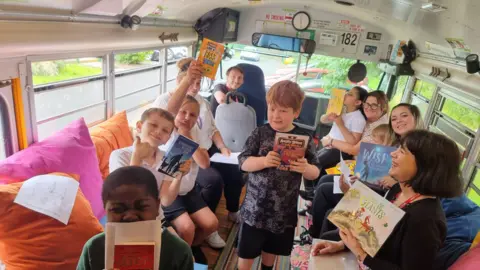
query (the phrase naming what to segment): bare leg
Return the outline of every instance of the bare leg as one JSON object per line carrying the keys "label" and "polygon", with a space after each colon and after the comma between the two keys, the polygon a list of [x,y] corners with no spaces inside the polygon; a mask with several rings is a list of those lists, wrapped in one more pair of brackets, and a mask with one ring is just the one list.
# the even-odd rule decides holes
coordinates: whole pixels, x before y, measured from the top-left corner
{"label": "bare leg", "polygon": [[238,270],[251,270],[254,260],[255,259],[247,259],[239,258],[238,261]]}
{"label": "bare leg", "polygon": [[214,232],[218,229],[218,219],[208,207],[205,207],[190,215],[190,217],[194,224],[196,225],[197,229],[195,232],[195,237],[192,244],[193,246],[200,245],[205,239],[208,236]]}
{"label": "bare leg", "polygon": [[195,225],[192,220],[189,216],[188,213],[185,212],[174,220],[173,219],[172,224],[179,236],[190,246],[192,245],[194,239],[195,233]]}
{"label": "bare leg", "polygon": [[270,253],[264,252],[262,250],[262,264],[266,266],[272,267],[273,266],[275,261],[276,255]]}

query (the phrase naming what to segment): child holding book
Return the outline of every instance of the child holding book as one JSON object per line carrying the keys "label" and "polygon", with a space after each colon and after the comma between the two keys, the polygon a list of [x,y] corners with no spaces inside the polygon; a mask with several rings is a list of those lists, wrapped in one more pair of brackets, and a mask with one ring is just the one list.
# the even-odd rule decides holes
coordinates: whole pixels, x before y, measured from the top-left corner
{"label": "child holding book", "polygon": [[247,140],[243,151],[238,157],[241,170],[248,172],[248,186],[246,196],[241,209],[241,218],[242,222],[239,233],[238,244],[238,269],[243,270],[250,270],[255,258],[262,254],[262,269],[272,269],[276,255],[289,256],[292,249],[295,229],[297,222],[297,200],[302,177],[309,180],[317,179],[319,171],[314,153],[315,149],[313,141],[310,136],[305,157],[290,162],[290,171],[278,170],[277,168],[280,164],[280,155],[273,151],[275,137],[277,132],[299,135],[309,135],[306,131],[294,125],[293,120],[299,115],[304,97],[304,93],[296,83],[289,81],[282,81],[275,84],[267,93],[268,123],[255,129]]}
{"label": "child holding book", "polygon": [[[119,168],[127,166],[140,166],[150,170],[156,178],[157,184],[159,189],[161,204],[165,206],[171,205],[178,195],[181,183],[181,178],[178,179],[170,177],[158,172],[158,168],[162,162],[163,157],[165,153],[158,148],[168,142],[174,129],[174,117],[168,112],[162,109],[156,108],[150,108],[143,112],[140,120],[136,124],[136,131],[138,135],[135,140],[132,146],[116,150],[112,152],[109,161],[110,173]],[[191,161],[189,160],[180,167],[181,172],[186,173],[190,170]],[[163,220],[164,217],[163,212],[159,207],[158,219]]]}
{"label": "child holding book", "polygon": [[[111,173],[104,181],[102,191],[102,198],[107,214],[107,222],[135,222],[140,221],[155,220],[158,214],[160,206],[159,191],[156,179],[151,170],[143,167],[133,166],[127,166],[118,169]],[[160,254],[160,264],[159,269],[186,270],[193,270],[193,258],[189,247],[184,241],[173,235],[167,230],[163,230],[162,235],[162,242]],[[105,233],[103,232],[89,239],[84,247],[77,266],[77,270],[100,270],[105,268]]]}

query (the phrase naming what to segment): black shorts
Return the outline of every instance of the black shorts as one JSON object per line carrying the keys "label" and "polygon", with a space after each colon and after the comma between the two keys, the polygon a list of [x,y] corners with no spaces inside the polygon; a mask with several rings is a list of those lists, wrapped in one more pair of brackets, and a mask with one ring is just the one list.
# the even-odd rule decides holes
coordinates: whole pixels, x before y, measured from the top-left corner
{"label": "black shorts", "polygon": [[191,191],[184,195],[178,195],[174,202],[170,206],[166,207],[162,206],[164,212],[165,220],[167,225],[184,213],[192,214],[207,206],[203,199],[196,189],[194,187]]}
{"label": "black shorts", "polygon": [[272,254],[282,256],[290,256],[292,251],[294,239],[295,228],[286,228],[284,232],[280,234],[276,234],[264,229],[259,229],[242,222],[239,232],[237,249],[238,249],[238,257],[245,259],[253,259],[261,255],[262,251]]}

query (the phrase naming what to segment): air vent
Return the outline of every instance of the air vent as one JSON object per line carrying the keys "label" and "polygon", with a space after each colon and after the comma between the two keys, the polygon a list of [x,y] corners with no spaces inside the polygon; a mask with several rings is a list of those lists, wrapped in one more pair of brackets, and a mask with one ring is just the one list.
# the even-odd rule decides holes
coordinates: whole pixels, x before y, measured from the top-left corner
{"label": "air vent", "polygon": [[447,7],[438,4],[432,3],[434,2],[430,2],[422,5],[422,10],[429,12],[434,12],[432,13],[441,12],[447,10]]}
{"label": "air vent", "polygon": [[335,3],[346,6],[352,6],[354,5],[353,1],[349,0],[334,0]]}

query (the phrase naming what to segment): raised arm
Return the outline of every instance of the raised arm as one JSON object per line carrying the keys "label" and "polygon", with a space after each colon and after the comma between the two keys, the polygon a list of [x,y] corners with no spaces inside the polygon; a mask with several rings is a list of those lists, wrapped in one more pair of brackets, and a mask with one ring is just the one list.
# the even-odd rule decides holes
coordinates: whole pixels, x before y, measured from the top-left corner
{"label": "raised arm", "polygon": [[185,76],[177,87],[175,91],[172,95],[168,103],[167,110],[175,116],[178,112],[188,91],[190,85],[197,79],[201,78],[202,74],[202,66],[195,61],[192,61],[187,71],[187,75]]}
{"label": "raised arm", "polygon": [[338,140],[332,140],[331,145],[332,147],[337,149],[341,151],[342,152],[355,156],[359,155],[360,149],[361,140],[360,140],[355,144],[354,145],[347,142],[342,141]]}

